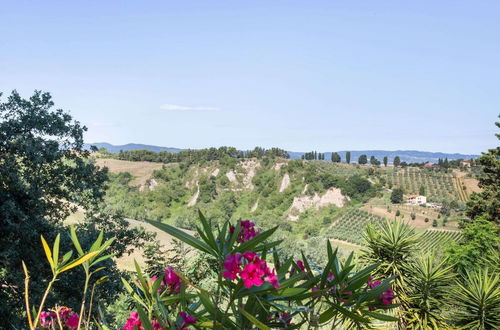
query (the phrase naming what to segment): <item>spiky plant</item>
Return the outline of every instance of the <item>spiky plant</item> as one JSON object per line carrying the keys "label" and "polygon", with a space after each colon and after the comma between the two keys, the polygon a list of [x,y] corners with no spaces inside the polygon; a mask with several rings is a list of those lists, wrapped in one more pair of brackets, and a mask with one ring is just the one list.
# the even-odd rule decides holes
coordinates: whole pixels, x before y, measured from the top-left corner
{"label": "spiky plant", "polygon": [[371,224],[367,226],[364,236],[366,242],[365,247],[361,253],[360,259],[372,263],[377,263],[380,265],[375,272],[375,277],[380,278],[385,278],[393,276],[397,276],[393,284],[393,289],[402,305],[399,311],[400,321],[399,327],[406,327],[404,319],[404,312],[407,306],[406,281],[406,270],[414,256],[420,237],[413,229],[401,220],[396,220],[392,221],[386,219],[382,224],[375,225]]}
{"label": "spiky plant", "polygon": [[443,310],[446,305],[445,298],[449,291],[453,277],[452,266],[446,264],[446,260],[442,260],[436,259],[434,255],[424,255],[408,265],[405,270],[408,275],[406,278],[406,301],[404,301],[405,311],[404,315],[407,322],[407,327],[414,329],[444,329],[447,325]]}
{"label": "spiky plant", "polygon": [[498,272],[493,272],[486,268],[475,271],[467,271],[463,282],[457,281],[456,287],[451,291],[450,298],[452,302],[456,305],[455,312],[453,316],[454,321],[463,329],[500,329],[500,277]]}
{"label": "spiky plant", "polygon": [[414,255],[419,239],[419,235],[415,233],[414,229],[407,225],[401,220],[397,220],[391,221],[386,219],[385,222],[376,225],[372,224],[367,226],[364,236],[366,242],[366,246],[361,253],[361,259],[381,264],[377,271],[379,275],[384,277],[396,275],[400,278],[395,282],[402,282],[404,275],[404,267],[408,265]]}

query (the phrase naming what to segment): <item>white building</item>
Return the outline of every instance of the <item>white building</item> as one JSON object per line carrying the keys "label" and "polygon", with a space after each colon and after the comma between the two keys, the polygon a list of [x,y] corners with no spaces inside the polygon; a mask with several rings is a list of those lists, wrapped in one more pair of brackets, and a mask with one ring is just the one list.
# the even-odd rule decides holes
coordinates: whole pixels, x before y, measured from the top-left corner
{"label": "white building", "polygon": [[407,195],[406,198],[406,204],[413,205],[421,205],[426,204],[426,196],[418,195],[414,194],[412,195]]}

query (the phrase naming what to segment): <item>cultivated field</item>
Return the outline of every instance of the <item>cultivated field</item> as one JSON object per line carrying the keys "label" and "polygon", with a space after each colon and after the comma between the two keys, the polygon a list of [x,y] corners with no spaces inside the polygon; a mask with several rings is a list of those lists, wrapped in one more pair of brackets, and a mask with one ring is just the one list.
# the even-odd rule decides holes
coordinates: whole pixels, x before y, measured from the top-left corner
{"label": "cultivated field", "polygon": [[388,184],[394,187],[400,187],[404,189],[406,193],[413,193],[418,194],[420,187],[424,187],[427,198],[429,202],[438,202],[447,199],[463,200],[457,188],[454,174],[445,173],[429,170],[414,168],[405,168],[403,169],[383,169],[385,178]]}

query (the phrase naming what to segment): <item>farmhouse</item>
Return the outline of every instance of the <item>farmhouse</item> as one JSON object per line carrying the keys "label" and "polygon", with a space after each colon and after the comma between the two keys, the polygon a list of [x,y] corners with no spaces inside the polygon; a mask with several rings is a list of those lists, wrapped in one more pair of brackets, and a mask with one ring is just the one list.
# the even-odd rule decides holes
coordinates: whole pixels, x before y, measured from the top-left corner
{"label": "farmhouse", "polygon": [[421,205],[426,204],[426,196],[425,196],[413,194],[411,195],[407,195],[406,198],[406,204],[413,205]]}
{"label": "farmhouse", "polygon": [[460,166],[466,168],[464,167],[470,168],[472,163],[472,160],[470,159],[466,160],[462,160],[460,163]]}

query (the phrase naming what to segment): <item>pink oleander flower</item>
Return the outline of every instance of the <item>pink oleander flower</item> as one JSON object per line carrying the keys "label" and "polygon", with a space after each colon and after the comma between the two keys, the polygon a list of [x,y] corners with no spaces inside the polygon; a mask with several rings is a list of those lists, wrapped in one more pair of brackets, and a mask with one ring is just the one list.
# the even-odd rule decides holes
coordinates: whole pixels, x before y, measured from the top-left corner
{"label": "pink oleander flower", "polygon": [[245,265],[243,270],[240,272],[240,276],[244,281],[244,286],[247,288],[251,288],[253,285],[258,286],[262,285],[264,281],[263,281],[262,277],[265,273],[260,264],[260,262],[256,262],[254,263],[250,263]]}
{"label": "pink oleander flower", "polygon": [[73,312],[71,309],[65,306],[60,306],[57,310],[57,314],[58,314],[60,319],[63,321],[65,321]]}
{"label": "pink oleander flower", "polygon": [[283,313],[280,318],[279,320],[284,323],[288,325],[291,324],[292,318],[291,316],[285,313]]}
{"label": "pink oleander flower", "polygon": [[237,253],[233,255],[229,253],[226,257],[226,261],[224,262],[224,266],[226,270],[226,271],[223,272],[223,277],[226,278],[233,280],[236,279],[237,275],[240,273],[241,269],[241,263],[242,255],[239,253]]}
{"label": "pink oleander flower", "polygon": [[39,319],[41,327],[46,328],[50,328],[54,322],[57,322],[57,315],[55,312],[51,312],[41,311]]}
{"label": "pink oleander flower", "polygon": [[168,288],[171,292],[179,293],[180,291],[181,285],[181,281],[180,277],[176,274],[173,268],[169,266],[165,270],[164,281]]}
{"label": "pink oleander flower", "polygon": [[143,326],[142,328],[141,322],[139,316],[137,312],[132,312],[131,311],[130,316],[127,320],[126,324],[123,326],[123,330],[134,330],[135,327],[140,330],[144,330]]}
{"label": "pink oleander flower", "polygon": [[[255,224],[252,222],[248,220],[241,220],[240,223],[241,229],[237,239],[238,244],[239,243],[243,243],[250,240],[255,237],[260,233],[256,231],[255,230]],[[235,227],[234,226],[230,226],[230,233],[234,233],[235,229]]]}
{"label": "pink oleander flower", "polygon": [[[310,290],[313,292],[319,291],[319,288],[318,287],[314,287]],[[321,296],[317,295],[312,297],[313,299],[318,298]]]}
{"label": "pink oleander flower", "polygon": [[371,275],[367,282],[369,288],[373,288],[381,284],[381,281],[377,280],[373,281],[373,277],[372,279]]}
{"label": "pink oleander flower", "polygon": [[80,319],[78,315],[79,314],[74,313],[70,315],[69,315],[65,321],[66,325],[67,326],[71,329],[75,329],[78,327],[79,319]]}
{"label": "pink oleander flower", "polygon": [[188,324],[193,324],[197,321],[195,317],[185,312],[180,312],[179,314],[181,317],[183,321],[183,322],[180,328],[181,330],[183,329],[187,329],[186,326],[190,325]]}
{"label": "pink oleander flower", "polygon": [[297,260],[296,265],[297,263],[297,266],[302,270],[300,271],[305,271],[306,269],[302,261],[303,260]]}
{"label": "pink oleander flower", "polygon": [[273,270],[272,272],[266,267],[267,272],[265,272],[266,274],[264,280],[274,286],[274,287],[277,291],[280,287],[280,285],[278,279],[278,278],[274,269]]}
{"label": "pink oleander flower", "polygon": [[391,305],[394,297],[394,293],[392,289],[390,287],[389,289],[382,293],[379,298],[381,299],[383,305]]}
{"label": "pink oleander flower", "polygon": [[156,317],[154,320],[153,318],[152,325],[154,330],[165,330],[165,328],[163,328],[157,320]]}
{"label": "pink oleander flower", "polygon": [[254,260],[257,256],[258,255],[254,252],[250,251],[247,251],[243,253],[243,257],[249,262],[253,262]]}
{"label": "pink oleander flower", "polygon": [[333,281],[335,277],[333,273],[331,272],[330,272],[327,277],[327,280],[331,282],[332,281]]}

